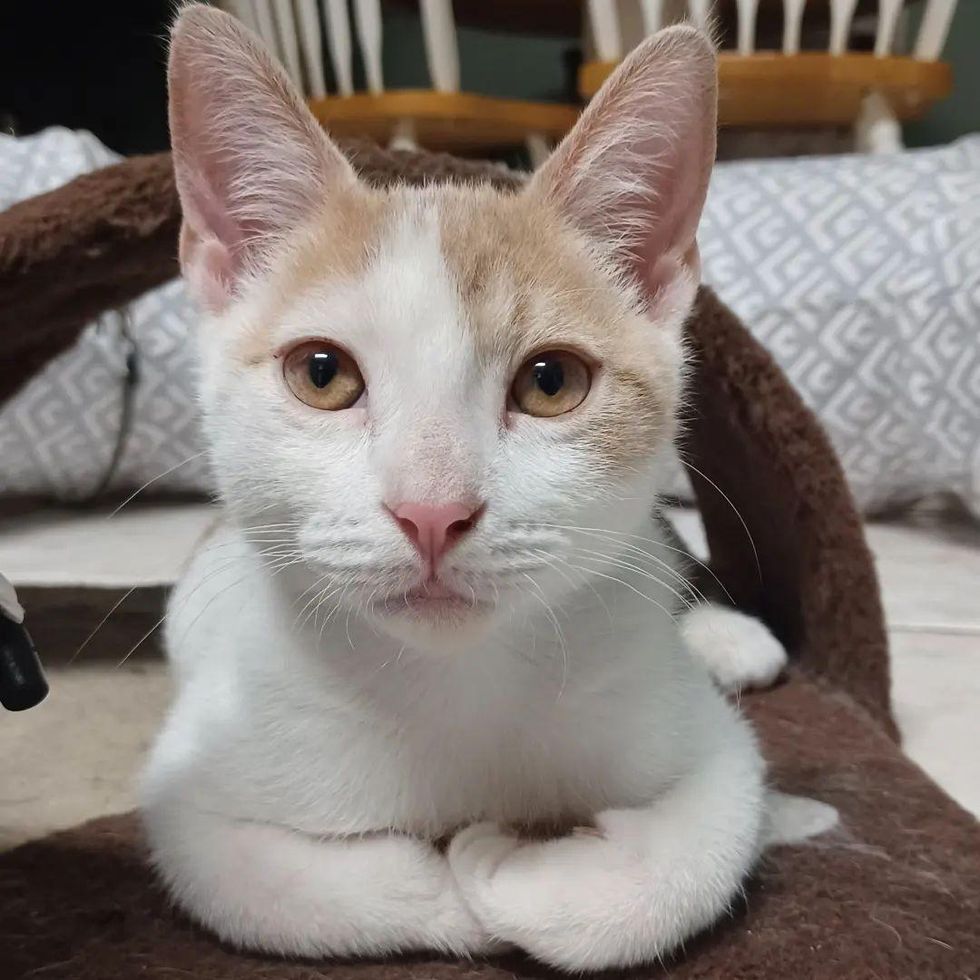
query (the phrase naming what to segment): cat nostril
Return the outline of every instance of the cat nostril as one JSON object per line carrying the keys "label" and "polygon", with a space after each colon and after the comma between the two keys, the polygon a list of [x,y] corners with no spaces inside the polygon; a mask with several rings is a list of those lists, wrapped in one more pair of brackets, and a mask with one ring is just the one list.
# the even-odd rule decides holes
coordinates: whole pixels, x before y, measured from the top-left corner
{"label": "cat nostril", "polygon": [[449,525],[447,531],[448,535],[454,538],[458,538],[472,529],[475,523],[473,517],[469,518],[458,520]]}
{"label": "cat nostril", "polygon": [[393,515],[398,525],[402,531],[413,543],[417,545],[419,540],[419,530],[417,525],[411,520]]}
{"label": "cat nostril", "polygon": [[457,540],[474,529],[480,520],[485,510],[486,505],[482,504],[475,509],[467,516],[459,519],[451,523],[447,529],[447,537],[452,541]]}

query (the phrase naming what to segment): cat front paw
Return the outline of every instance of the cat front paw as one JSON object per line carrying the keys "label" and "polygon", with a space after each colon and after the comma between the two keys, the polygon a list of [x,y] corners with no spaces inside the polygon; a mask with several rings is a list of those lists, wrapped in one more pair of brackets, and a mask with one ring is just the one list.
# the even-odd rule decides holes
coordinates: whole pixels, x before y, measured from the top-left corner
{"label": "cat front paw", "polygon": [[469,826],[457,833],[450,842],[447,855],[451,869],[460,887],[478,882],[485,884],[491,879],[501,863],[521,845],[520,839],[515,835],[506,831],[495,822],[482,822]]}
{"label": "cat front paw", "polygon": [[544,841],[525,840],[492,823],[479,823],[459,832],[450,845],[447,858],[463,898],[488,934],[518,946],[548,965],[574,971],[620,965],[632,959],[623,947],[631,941],[617,925],[617,909],[633,900],[636,880],[636,862],[596,831],[585,829],[562,838]]}
{"label": "cat front paw", "polygon": [[784,647],[761,621],[736,610],[710,603],[695,608],[685,615],[681,622],[682,635],[691,653],[704,664],[715,681],[724,692],[734,693],[754,689],[762,689],[772,686],[786,667],[787,655]]}

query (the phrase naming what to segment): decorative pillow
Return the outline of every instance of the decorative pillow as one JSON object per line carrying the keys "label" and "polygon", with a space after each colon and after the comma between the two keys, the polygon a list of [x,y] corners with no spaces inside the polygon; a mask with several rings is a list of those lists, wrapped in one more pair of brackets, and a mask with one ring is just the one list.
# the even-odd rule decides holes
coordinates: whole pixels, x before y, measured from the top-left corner
{"label": "decorative pillow", "polygon": [[[51,363],[0,411],[0,494],[14,495],[39,493],[61,499],[79,499],[99,489],[109,466],[121,407],[122,379],[125,373],[125,352],[121,335],[121,315],[112,312],[86,329],[74,346]],[[17,201],[52,189],[83,173],[115,162],[119,158],[89,133],[53,128],[23,139],[0,134],[0,208],[5,208]]]}
{"label": "decorative pillow", "polygon": [[738,162],[716,166],[699,235],[705,279],[771,353],[824,425],[842,461],[853,493],[864,512],[883,509],[936,493],[950,492],[980,515],[980,134],[940,148],[871,156],[859,155]]}
{"label": "decorative pillow", "polygon": [[[84,330],[75,345],[51,361],[0,410],[0,496],[40,495],[54,499],[76,501],[92,498],[107,490],[132,490],[152,479],[155,492],[207,491],[211,484],[199,434],[189,335],[195,317],[182,284],[178,280],[145,295],[126,309],[107,313]],[[0,210],[16,201],[55,188],[82,173],[113,163],[120,159],[89,133],[53,128],[26,138],[0,136]]]}

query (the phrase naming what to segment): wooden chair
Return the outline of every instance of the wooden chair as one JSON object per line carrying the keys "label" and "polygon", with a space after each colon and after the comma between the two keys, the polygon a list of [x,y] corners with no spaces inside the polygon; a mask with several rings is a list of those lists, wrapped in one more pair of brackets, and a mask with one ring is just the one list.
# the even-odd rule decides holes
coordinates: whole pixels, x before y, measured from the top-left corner
{"label": "wooden chair", "polygon": [[[383,21],[381,0],[354,0],[352,26],[347,0],[227,0],[222,5],[252,27],[282,59],[289,72],[309,96],[312,110],[333,135],[368,137],[384,145],[482,155],[503,147],[527,145],[533,157],[539,157],[573,125],[578,113],[578,105],[497,98],[461,91],[459,60],[452,0],[419,0],[418,5],[431,88],[386,90],[382,70]],[[330,63],[336,82],[336,94],[327,96],[319,20],[322,16]],[[355,92],[353,81],[353,46],[355,38],[364,68],[368,91]]]}
{"label": "wooden chair", "polygon": [[[585,58],[578,75],[578,95],[587,101],[625,53],[645,36],[677,20],[687,19],[720,33],[720,124],[732,127],[852,126],[859,150],[893,150],[901,147],[900,121],[917,117],[951,90],[951,70],[939,60],[958,0],[928,0],[916,37],[910,37],[903,0],[563,0],[413,0],[420,19],[430,88],[389,90],[385,86],[382,62],[384,24],[382,0],[223,0],[223,5],[262,35],[309,97],[315,115],[337,136],[366,136],[384,145],[479,154],[525,144],[535,164],[574,123],[579,105],[497,98],[461,90],[456,20],[522,32],[581,30]],[[365,70],[366,91],[355,91],[353,66],[355,43]],[[336,81],[335,92],[327,95],[327,65]],[[782,22],[781,40],[772,40],[772,24]]]}
{"label": "wooden chair", "polygon": [[[903,0],[883,0],[859,6],[857,0],[762,0],[735,0],[588,0],[588,43],[592,56],[580,67],[579,92],[584,100],[591,97],[628,49],[666,24],[686,18],[709,29],[734,9],[734,48],[723,46],[719,56],[720,97],[719,122],[723,127],[854,126],[857,148],[865,151],[898,149],[901,145],[898,121],[917,118],[952,89],[951,67],[939,60],[958,0],[928,0],[916,38],[909,38],[903,15]],[[782,38],[777,50],[760,49],[757,39],[761,13],[767,22],[782,20]],[[817,15],[808,40],[822,42],[823,50],[802,50],[804,12]],[[863,14],[860,25],[869,36],[871,50],[854,50],[856,13]]]}

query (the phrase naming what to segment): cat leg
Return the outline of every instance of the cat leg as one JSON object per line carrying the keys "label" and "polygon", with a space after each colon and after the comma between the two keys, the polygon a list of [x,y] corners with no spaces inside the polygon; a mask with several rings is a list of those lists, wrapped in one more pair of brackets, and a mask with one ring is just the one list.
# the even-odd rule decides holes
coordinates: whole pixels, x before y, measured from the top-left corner
{"label": "cat leg", "polygon": [[490,951],[491,943],[463,903],[445,857],[424,841],[390,834],[341,839],[319,839],[272,825],[233,820],[184,808],[151,808],[145,815],[155,863],[179,906],[197,921],[235,946],[279,954],[309,957],[380,955],[401,951],[428,949],[464,956]]}
{"label": "cat leg", "polygon": [[546,842],[523,841],[494,824],[478,824],[461,831],[450,844],[449,862],[469,906],[491,934],[518,945],[548,965],[574,972],[621,968],[659,959],[729,911],[759,851],[764,817],[764,766],[745,722],[738,720],[734,726],[722,725],[727,737],[700,768],[679,780],[648,807],[607,811],[596,815],[596,828]]}
{"label": "cat leg", "polygon": [[786,666],[787,656],[785,649],[761,621],[731,608],[708,602],[691,610],[679,621],[683,640],[692,654],[704,664],[710,674],[722,690],[730,692],[771,686]]}

